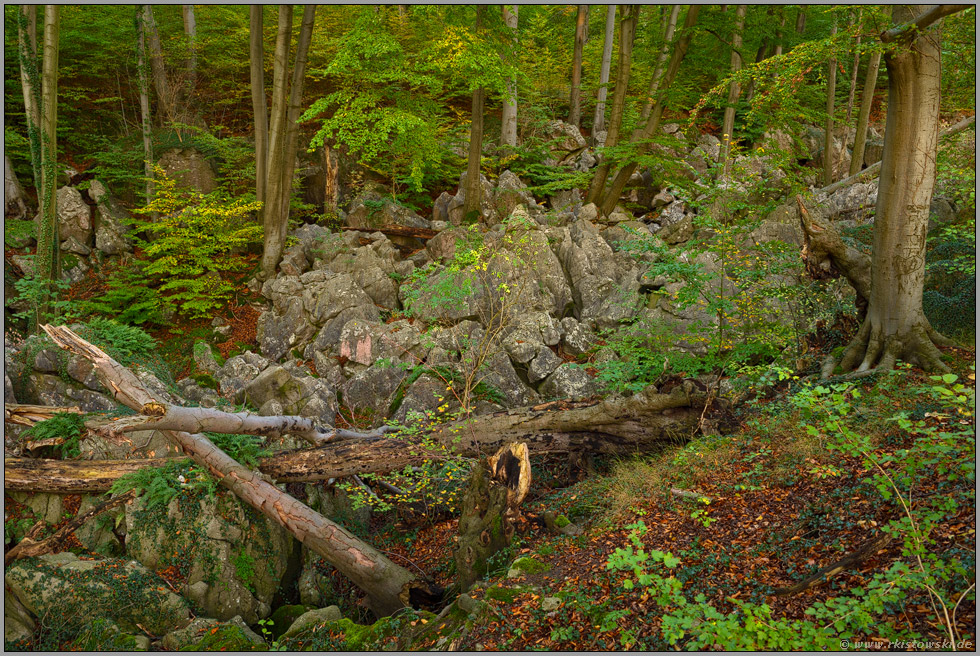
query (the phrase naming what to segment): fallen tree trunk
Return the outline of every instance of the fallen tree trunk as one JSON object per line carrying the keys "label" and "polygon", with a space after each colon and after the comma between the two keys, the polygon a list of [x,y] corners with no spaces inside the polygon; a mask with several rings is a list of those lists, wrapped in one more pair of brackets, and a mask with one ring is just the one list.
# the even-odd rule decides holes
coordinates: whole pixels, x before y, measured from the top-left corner
{"label": "fallen tree trunk", "polygon": [[[352,432],[339,431],[337,436],[350,438],[313,448],[280,453],[260,461],[259,470],[279,482],[313,482],[372,472],[385,473],[445,457],[448,452],[471,457],[493,452],[512,442],[527,442],[535,454],[583,451],[588,453],[627,454],[643,452],[672,440],[685,440],[692,436],[698,425],[707,396],[688,383],[674,389],[670,394],[658,394],[652,387],[626,399],[613,399],[590,405],[553,410],[555,403],[476,417],[435,427],[429,435],[442,444],[443,449],[427,449],[403,439],[379,439]],[[6,485],[11,489],[57,492],[77,492],[75,478],[85,479],[76,484],[104,486],[90,491],[105,491],[117,477],[142,466],[156,466],[156,460],[104,461],[29,461],[38,473],[31,488],[31,465],[9,458],[6,464],[19,474]],[[139,423],[140,417],[126,417],[144,429],[163,425]]]}
{"label": "fallen tree trunk", "polygon": [[[418,595],[432,596],[438,593],[435,587],[417,579],[414,574],[390,561],[387,557],[346,530],[264,480],[261,475],[240,465],[202,435],[166,430],[165,434],[234,494],[287,529],[299,540],[320,555],[367,594],[369,605],[378,616],[386,616],[407,605]],[[152,414],[153,408],[162,406],[132,373],[98,348],[84,340],[65,326],[54,327],[46,325],[42,328],[59,347],[87,358],[92,362],[99,378],[116,400],[145,414]]]}
{"label": "fallen tree trunk", "polygon": [[62,460],[27,458],[4,458],[4,490],[72,494],[102,493],[108,491],[114,482],[123,476],[148,467],[159,467],[167,463],[169,459],[103,460],[88,461],[82,460]]}

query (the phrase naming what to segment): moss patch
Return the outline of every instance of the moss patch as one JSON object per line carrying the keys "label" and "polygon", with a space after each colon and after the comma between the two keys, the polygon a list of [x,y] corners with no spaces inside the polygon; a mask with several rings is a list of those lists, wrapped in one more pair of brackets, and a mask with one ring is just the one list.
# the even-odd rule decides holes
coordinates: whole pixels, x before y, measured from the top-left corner
{"label": "moss patch", "polygon": [[268,645],[259,645],[250,640],[248,635],[238,626],[234,624],[226,624],[219,627],[212,633],[207,633],[199,642],[182,647],[179,651],[268,651]]}
{"label": "moss patch", "polygon": [[514,561],[511,566],[512,569],[531,574],[547,571],[551,569],[550,565],[529,557],[522,557]]}

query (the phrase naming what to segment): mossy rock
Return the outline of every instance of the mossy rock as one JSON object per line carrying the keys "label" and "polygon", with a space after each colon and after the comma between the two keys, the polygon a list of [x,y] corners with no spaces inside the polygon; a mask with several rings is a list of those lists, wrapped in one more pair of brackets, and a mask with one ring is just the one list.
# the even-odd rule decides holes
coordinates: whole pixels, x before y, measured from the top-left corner
{"label": "mossy rock", "polygon": [[487,589],[485,593],[485,598],[496,601],[500,601],[508,604],[512,603],[520,593],[519,591],[511,588],[495,586]]}
{"label": "mossy rock", "polygon": [[70,649],[74,651],[93,652],[116,651],[147,651],[149,647],[149,640],[142,636],[138,637],[124,633],[116,623],[104,618],[97,618],[81,631],[77,637],[72,641]]}
{"label": "mossy rock", "polygon": [[179,651],[268,651],[268,646],[260,639],[256,642],[257,634],[238,624],[233,622],[220,625],[211,632],[206,633],[204,637],[197,643],[181,647]]}
{"label": "mossy rock", "polygon": [[555,524],[558,529],[562,528],[572,523],[565,515],[558,515],[555,520]]}
{"label": "mossy rock", "polygon": [[270,618],[272,622],[270,629],[274,638],[278,638],[290,628],[298,618],[311,611],[315,608],[308,605],[298,604],[296,605],[288,605],[277,608],[272,614]]}
{"label": "mossy rock", "polygon": [[534,559],[530,557],[522,557],[515,560],[512,564],[508,573],[509,578],[512,572],[532,574],[549,571],[551,567],[550,565]]}

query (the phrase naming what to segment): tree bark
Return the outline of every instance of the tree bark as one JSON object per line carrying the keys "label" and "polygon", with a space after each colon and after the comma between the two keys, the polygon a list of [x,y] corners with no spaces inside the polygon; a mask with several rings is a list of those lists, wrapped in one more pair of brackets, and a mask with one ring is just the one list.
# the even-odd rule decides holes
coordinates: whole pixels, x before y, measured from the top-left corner
{"label": "tree bark", "polygon": [[[350,533],[264,480],[261,475],[242,466],[218,449],[204,435],[194,435],[181,431],[163,431],[186,453],[241,499],[283,526],[298,539],[323,557],[367,594],[370,607],[379,616],[388,615],[409,604],[414,590],[420,589],[425,593],[434,593],[431,586],[418,580],[411,572],[395,564],[382,554]],[[44,326],[45,331],[59,347],[81,355],[92,361],[100,380],[119,402],[140,411],[160,405],[136,377],[102,351],[82,339],[65,327]]]}
{"label": "tree bark", "polygon": [[[507,92],[502,109],[501,147],[515,148],[517,144],[517,80],[515,75],[508,82]],[[518,48],[518,11],[519,5],[502,5],[502,15],[505,25],[510,29],[513,36],[513,48]]]}
{"label": "tree bark", "polygon": [[[854,56],[852,65],[847,104],[844,119],[844,124],[849,125],[854,104],[861,53],[860,49],[861,41],[860,31],[855,39],[854,48]],[[862,13],[859,8],[856,13],[852,13],[851,27],[861,24]]]}
{"label": "tree bark", "polygon": [[[826,97],[826,114],[823,157],[824,170],[823,175],[824,185],[828,186],[834,182],[834,160],[833,156],[835,99],[836,87],[837,61],[836,57],[830,57],[828,64],[828,79]],[[831,38],[837,34],[838,29],[835,17],[831,33]]]}
{"label": "tree bark", "polygon": [[164,466],[170,460],[165,458],[120,460],[63,460],[36,458],[4,458],[4,489],[14,491],[40,492],[60,494],[95,494],[107,492],[115,482],[123,476],[145,468]]}
{"label": "tree bark", "polygon": [[146,31],[143,16],[144,9],[138,8],[136,17],[138,42],[137,47],[139,95],[141,118],[141,128],[144,151],[145,199],[148,206],[151,202],[154,194],[152,132],[152,118],[150,113],[149,90],[146,55]]}
{"label": "tree bark", "polygon": [[[693,28],[699,13],[700,5],[690,5],[684,26],[684,33],[676,45],[666,72],[658,85],[661,94],[649,115],[643,129],[633,135],[633,140],[640,143],[640,153],[648,152],[653,146],[649,143],[643,143],[653,138],[658,132],[665,107],[663,95],[672,84],[693,38]],[[636,162],[630,162],[618,171],[610,187],[601,200],[601,211],[607,215],[613,211],[622,191],[637,167]]]}
{"label": "tree bark", "polygon": [[[471,107],[471,124],[466,176],[464,183],[464,216],[471,220],[475,215],[478,221],[481,217],[482,189],[480,177],[484,123],[485,90],[482,86],[473,89]],[[479,38],[482,25],[484,6],[479,4],[476,8],[476,21],[475,32]]]}
{"label": "tree bark", "polygon": [[267,101],[265,91],[264,68],[263,15],[263,5],[250,5],[250,76],[255,136],[256,190],[256,199],[264,204],[266,198],[266,189],[269,136],[269,122]]}
{"label": "tree bark", "polygon": [[593,139],[596,133],[603,130],[605,126],[605,109],[609,83],[615,26],[616,5],[607,5],[603,53],[601,62],[600,79],[596,108],[593,123],[592,133]]}
{"label": "tree bark", "polygon": [[[724,113],[721,143],[718,162],[722,165],[722,177],[728,177],[730,170],[730,154],[733,137],[735,109],[740,93],[740,85],[734,78],[729,86],[729,93]],[[742,45],[742,36],[747,8],[747,5],[738,5],[735,16],[735,23],[732,35],[732,47],[730,68],[733,75],[741,69],[742,60],[739,50]]]}
{"label": "tree bark", "polygon": [[571,86],[570,107],[568,122],[576,127],[580,127],[581,119],[581,87],[582,61],[588,13],[588,5],[578,5],[574,43]]}
{"label": "tree bark", "polygon": [[42,192],[41,117],[40,113],[41,97],[41,82],[37,46],[37,16],[36,5],[21,5],[21,10],[18,16],[18,48],[22,87],[25,109],[25,117],[35,189],[39,198]]}
{"label": "tree bark", "polygon": [[8,217],[24,218],[28,213],[23,189],[15,173],[9,156],[5,152],[4,157],[4,195],[5,201],[4,214],[5,218]]}
{"label": "tree bark", "polygon": [[172,94],[167,76],[159,34],[153,14],[152,5],[144,5],[144,23],[150,51],[150,63],[154,85],[157,93],[158,107],[158,116],[162,125],[173,122],[176,118],[175,111],[175,100]]}
{"label": "tree bark", "polygon": [[[618,144],[630,74],[633,44],[637,22],[639,7],[634,5],[619,5],[620,22],[619,53],[616,80],[610,114],[610,121],[604,148],[611,148]],[[608,176],[611,169],[609,158],[604,156],[599,163],[587,194],[586,202],[599,204],[603,197]]]}
{"label": "tree bark", "polygon": [[57,214],[57,105],[60,14],[58,5],[44,5],[43,57],[41,79],[41,188],[39,192],[40,224],[37,228],[37,248],[35,260],[35,275],[38,280],[46,281],[47,292],[36,308],[36,313],[31,320],[31,330],[36,329],[48,312],[54,291],[50,283],[61,278],[60,241]]}

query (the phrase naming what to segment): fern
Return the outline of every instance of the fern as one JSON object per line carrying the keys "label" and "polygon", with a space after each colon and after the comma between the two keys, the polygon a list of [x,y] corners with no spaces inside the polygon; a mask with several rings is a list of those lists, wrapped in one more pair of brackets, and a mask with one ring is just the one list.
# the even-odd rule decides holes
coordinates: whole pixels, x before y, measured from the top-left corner
{"label": "fern", "polygon": [[250,435],[225,434],[206,432],[205,436],[220,449],[243,466],[255,469],[261,459],[272,455],[272,451],[264,447],[262,438]]}
{"label": "fern", "polygon": [[84,421],[86,415],[67,412],[59,412],[49,419],[40,422],[24,431],[24,435],[40,440],[44,439],[63,438],[63,442],[54,447],[60,451],[62,458],[68,459],[80,457],[80,439],[84,431]]}
{"label": "fern", "polygon": [[201,491],[212,497],[217,489],[217,483],[208,473],[193,465],[191,459],[176,459],[160,467],[144,468],[123,476],[114,482],[108,493],[118,495],[135,489],[148,509],[169,504],[182,491],[194,492]]}

